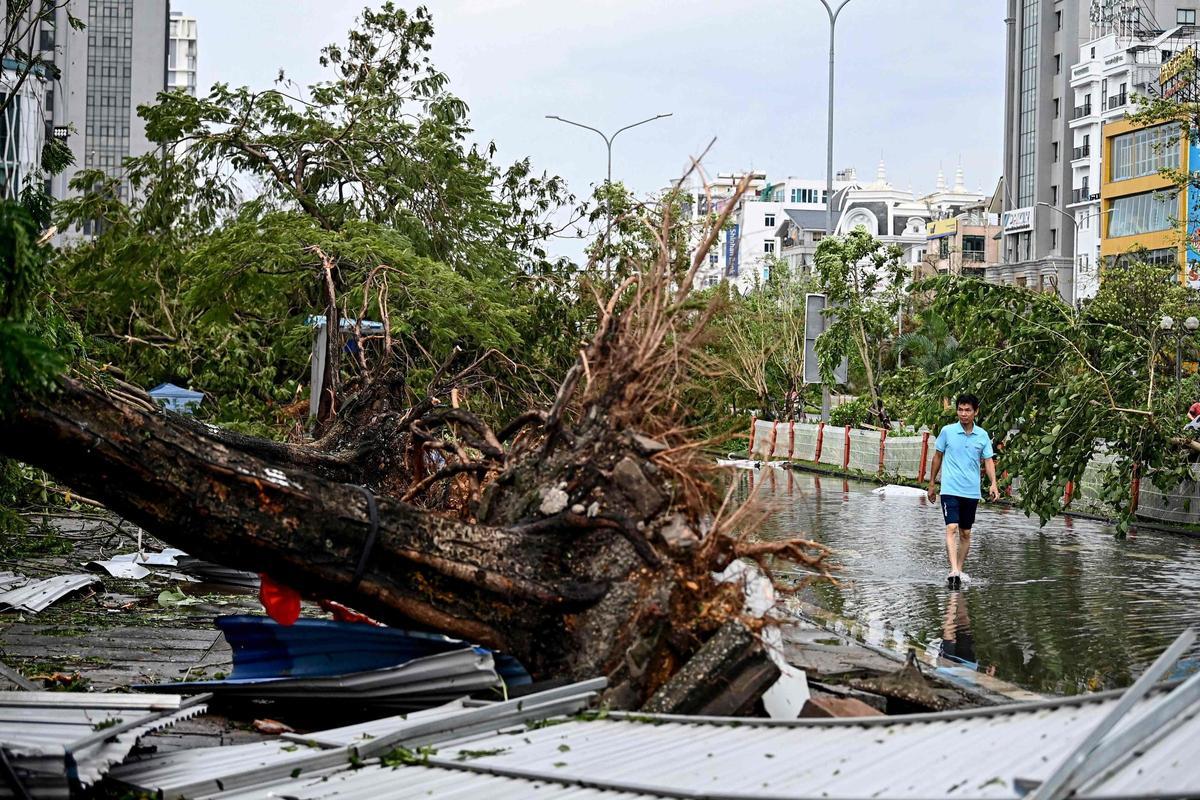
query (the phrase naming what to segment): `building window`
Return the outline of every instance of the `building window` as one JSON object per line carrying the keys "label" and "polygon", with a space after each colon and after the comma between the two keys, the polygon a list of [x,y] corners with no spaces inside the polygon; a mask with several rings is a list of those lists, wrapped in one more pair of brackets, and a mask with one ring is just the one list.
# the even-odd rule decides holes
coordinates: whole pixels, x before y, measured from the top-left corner
{"label": "building window", "polygon": [[1039,30],[1038,20],[1039,0],[1021,0],[1021,17],[1018,117],[1018,154],[1016,190],[1017,206],[1027,206],[1033,204],[1036,160],[1037,75]]}
{"label": "building window", "polygon": [[1196,11],[1193,9],[1177,9],[1177,24],[1186,25],[1192,25],[1196,24]]}
{"label": "building window", "polygon": [[1060,10],[1055,12],[1055,18],[1056,30],[1062,30],[1062,11]]}
{"label": "building window", "polygon": [[1051,185],[1051,205],[1058,205],[1058,185]]}
{"label": "building window", "polygon": [[1148,192],[1136,195],[1115,198],[1112,203],[1111,219],[1108,225],[1108,236],[1114,238],[1171,229],[1178,212],[1178,194],[1176,190]]}
{"label": "building window", "polygon": [[1057,228],[1050,228],[1051,242],[1051,249],[1057,249],[1058,245],[1058,232]]}
{"label": "building window", "polygon": [[1058,118],[1060,114],[1060,102],[1059,98],[1053,98],[1053,114],[1054,118]]}
{"label": "building window", "polygon": [[1110,176],[1113,182],[1155,174],[1162,169],[1177,169],[1180,162],[1180,129],[1178,123],[1168,123],[1112,137]]}
{"label": "building window", "polygon": [[793,188],[790,193],[791,203],[802,203],[813,204],[817,203],[817,189]]}
{"label": "building window", "polygon": [[1059,158],[1059,142],[1052,142],[1052,162],[1057,162]]}
{"label": "building window", "polygon": [[775,242],[773,239],[769,239],[763,242],[763,253],[766,255],[773,255],[775,252]]}
{"label": "building window", "polygon": [[1061,54],[1054,54],[1054,60],[1055,74],[1060,74],[1061,70]]}
{"label": "building window", "polygon": [[1022,288],[1027,288],[1027,277],[1023,276],[1019,276],[1015,278],[1015,286]]}
{"label": "building window", "polygon": [[708,263],[715,266],[718,262],[718,253],[710,253],[708,259]]}
{"label": "building window", "polygon": [[976,262],[981,263],[985,260],[984,256],[985,250],[985,237],[980,235],[964,235],[962,238],[962,257],[964,262]]}
{"label": "building window", "polygon": [[764,215],[764,226],[768,228],[774,228],[775,224],[775,216],[772,212]]}
{"label": "building window", "polygon": [[1021,260],[1030,260],[1032,257],[1032,232],[1027,232],[1020,233]]}
{"label": "building window", "polygon": [[941,260],[948,259],[950,254],[949,243],[949,236],[939,239],[938,248],[938,258]]}

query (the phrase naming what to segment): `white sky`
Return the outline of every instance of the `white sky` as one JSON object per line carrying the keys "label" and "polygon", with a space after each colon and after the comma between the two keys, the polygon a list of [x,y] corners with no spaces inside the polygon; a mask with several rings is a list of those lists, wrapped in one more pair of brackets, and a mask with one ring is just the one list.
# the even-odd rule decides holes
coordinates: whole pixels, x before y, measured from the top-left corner
{"label": "white sky", "polygon": [[[819,0],[604,0],[432,0],[435,64],[449,75],[451,89],[468,104],[478,140],[495,140],[503,159],[531,156],[535,167],[562,175],[581,196],[605,176],[605,148],[598,135],[543,118],[552,113],[609,131],[660,112],[675,116],[623,133],[614,146],[614,177],[642,194],[662,188],[714,137],[718,139],[705,164],[710,172],[758,168],[774,179],[792,175],[823,180],[825,172],[828,21]],[[950,180],[961,157],[968,188],[992,191],[1001,171],[1005,33],[1003,0],[851,0],[838,20],[834,167],[856,166],[860,178],[873,179],[881,154],[894,186],[930,192],[940,165]],[[172,8],[198,18],[198,83],[202,93],[215,81],[261,88],[271,84],[280,68],[303,85],[323,77],[317,58],[320,46],[343,39],[362,4],[330,0],[172,0]]]}

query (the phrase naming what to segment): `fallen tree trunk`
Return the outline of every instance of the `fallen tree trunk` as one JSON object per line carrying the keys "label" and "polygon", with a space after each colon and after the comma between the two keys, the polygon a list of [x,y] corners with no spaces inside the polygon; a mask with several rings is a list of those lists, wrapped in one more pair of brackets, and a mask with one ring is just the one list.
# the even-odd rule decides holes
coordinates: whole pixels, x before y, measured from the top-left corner
{"label": "fallen tree trunk", "polygon": [[[106,389],[103,380],[64,377],[55,392],[26,398],[0,420],[0,452],[37,466],[192,555],[267,574],[311,597],[334,599],[392,624],[436,630],[513,654],[538,678],[610,677],[611,697],[619,707],[638,707],[680,673],[655,704],[664,710],[745,708],[773,672],[753,651],[760,621],[743,616],[742,587],[713,578],[736,557],[750,558],[769,571],[769,559],[784,559],[823,571],[824,549],[803,539],[754,543],[743,535],[751,517],[721,500],[706,476],[710,466],[684,428],[678,394],[713,306],[698,309],[685,302],[701,258],[680,278],[665,246],[658,261],[624,282],[599,308],[597,331],[564,379],[550,409],[524,413],[498,433],[466,409],[440,406],[432,383],[427,398],[409,408],[395,408],[396,388],[387,370],[367,377],[356,395],[340,401],[319,442],[306,446],[244,437],[158,410],[133,387]],[[727,680],[738,696],[731,702],[688,684]],[[721,628],[739,635],[716,640],[689,672],[679,671]],[[734,201],[707,234],[710,247]],[[658,233],[668,242],[669,216]],[[438,385],[452,385],[464,370]],[[449,376],[449,361],[436,374]]]}

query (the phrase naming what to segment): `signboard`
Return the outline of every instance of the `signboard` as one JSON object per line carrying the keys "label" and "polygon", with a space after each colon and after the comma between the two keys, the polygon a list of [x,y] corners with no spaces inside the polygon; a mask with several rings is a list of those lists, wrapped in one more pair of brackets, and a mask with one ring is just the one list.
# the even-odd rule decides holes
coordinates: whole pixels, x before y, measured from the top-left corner
{"label": "signboard", "polygon": [[740,224],[735,223],[728,230],[726,234],[725,249],[725,260],[726,266],[725,273],[726,277],[737,277],[739,274],[739,261],[738,256],[740,241]]}
{"label": "signboard", "polygon": [[[1195,181],[1189,181],[1187,190],[1186,223],[1186,266],[1185,283],[1189,288],[1200,290],[1200,189]],[[1193,130],[1190,135],[1189,148],[1189,169],[1196,169],[1200,163],[1200,132]]]}
{"label": "signboard", "polygon": [[1007,233],[1030,228],[1033,224],[1034,206],[1013,209],[1003,212],[1001,226],[1004,232]]}
{"label": "signboard", "polygon": [[1168,99],[1178,94],[1196,77],[1196,56],[1195,45],[1191,45],[1177,54],[1161,66],[1159,73],[1160,94],[1163,99]]}
{"label": "signboard", "polygon": [[958,219],[956,218],[932,221],[928,225],[927,231],[928,239],[934,239],[952,235],[957,233]]}
{"label": "signboard", "polygon": [[[816,339],[826,330],[831,321],[825,314],[826,295],[818,293],[806,293],[805,315],[804,370],[803,381],[807,384],[822,384],[816,351]],[[834,372],[835,383],[845,384],[848,377],[848,360],[844,359]]]}

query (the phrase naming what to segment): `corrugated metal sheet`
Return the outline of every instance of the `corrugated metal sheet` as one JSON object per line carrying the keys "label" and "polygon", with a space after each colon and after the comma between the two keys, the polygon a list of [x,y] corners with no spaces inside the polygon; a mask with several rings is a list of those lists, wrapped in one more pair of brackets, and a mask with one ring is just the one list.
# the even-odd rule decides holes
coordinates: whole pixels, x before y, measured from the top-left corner
{"label": "corrugated metal sheet", "polygon": [[18,610],[34,613],[39,612],[63,597],[99,581],[95,575],[73,574],[58,576],[30,583],[19,588],[0,593],[0,611],[9,610]]}
{"label": "corrugated metal sheet", "polygon": [[[186,698],[179,696],[98,695],[58,692],[0,692],[0,748],[19,781],[35,797],[65,797],[97,782],[110,767],[124,759],[141,736],[205,710],[204,697]],[[0,798],[16,796],[8,781],[0,777]]]}
{"label": "corrugated metal sheet", "polygon": [[288,740],[175,752],[118,767],[109,774],[118,784],[164,797],[204,798],[232,790],[247,790],[250,796],[261,797],[299,776],[326,775],[384,754],[400,746],[415,747],[481,733],[486,733],[531,721],[576,712],[587,707],[605,683],[602,679],[546,691],[499,703],[473,707],[457,701],[447,707],[345,727],[306,736],[295,735]]}
{"label": "corrugated metal sheet", "polygon": [[461,650],[425,656],[394,667],[330,676],[239,679],[160,684],[137,687],[145,690],[183,693],[210,692],[225,697],[240,697],[258,700],[367,701],[375,708],[426,708],[472,692],[500,688],[502,684],[495,670],[491,654],[466,648]]}
{"label": "corrugated metal sheet", "polygon": [[[606,798],[610,797],[771,798],[1015,798],[1045,779],[1122,699],[1118,693],[976,710],[903,717],[788,721],[609,714],[592,719],[562,718],[566,688],[550,700],[537,696],[494,706],[436,708],[422,717],[394,718],[307,736],[324,749],[282,750],[279,741],[257,749],[220,748],[206,754],[173,755],[115,771],[129,786],[171,797],[215,797],[217,784],[243,792],[220,797],[403,798],[430,791],[436,796]],[[1085,769],[1079,797],[1200,797],[1200,726],[1199,675],[1171,693],[1162,690],[1136,703],[1103,741],[1110,745],[1162,711],[1171,712],[1136,744],[1093,751],[1102,763]],[[401,746],[414,750],[431,745],[426,764],[391,769],[369,761],[359,770],[349,770],[349,761],[375,758]],[[521,724],[539,718],[551,724]]]}

